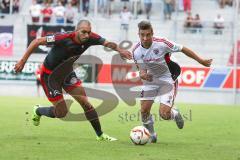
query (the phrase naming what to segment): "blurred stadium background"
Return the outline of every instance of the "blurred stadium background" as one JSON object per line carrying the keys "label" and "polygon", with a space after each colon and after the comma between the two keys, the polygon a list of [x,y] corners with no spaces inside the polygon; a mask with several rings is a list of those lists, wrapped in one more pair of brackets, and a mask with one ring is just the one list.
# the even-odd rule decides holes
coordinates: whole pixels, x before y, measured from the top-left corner
{"label": "blurred stadium background", "polygon": [[[214,59],[213,64],[211,69],[204,68],[199,65],[182,54],[174,54],[175,58],[183,68],[182,75],[180,79],[180,89],[177,102],[209,103],[226,104],[233,104],[240,103],[239,91],[240,85],[240,71],[235,68],[240,65],[239,18],[239,11],[236,5],[237,1],[227,0],[174,0],[170,1],[158,0],[151,0],[152,6],[150,13],[150,20],[154,27],[155,36],[162,36],[191,48],[203,56]],[[14,75],[12,71],[15,61],[19,59],[23,54],[28,44],[33,38],[55,32],[73,30],[75,25],[79,19],[87,18],[93,23],[93,31],[109,39],[117,42],[127,49],[131,50],[138,40],[137,29],[137,24],[139,21],[147,18],[145,10],[146,5],[144,0],[116,0],[112,1],[102,0],[63,1],[65,12],[64,22],[57,21],[57,16],[61,15],[62,9],[57,5],[57,1],[46,1],[42,0],[34,1],[13,0],[7,1],[2,0],[1,18],[0,21],[1,43],[0,58],[1,62],[0,75],[1,95],[22,95],[23,90],[27,96],[36,96],[35,78],[34,73],[38,63],[42,63],[48,49],[47,47],[40,47],[31,57],[27,66],[22,75]],[[111,81],[107,80],[111,76],[107,71],[109,68],[108,64],[112,64],[112,57],[117,53],[111,52],[108,53],[103,47],[92,47],[87,51],[85,55],[92,55],[101,59],[103,66],[103,71],[99,72],[94,60],[84,67],[81,67],[81,74],[85,73],[87,68],[87,72],[91,72],[88,77],[85,84],[93,87],[108,86],[103,89],[111,90]],[[132,15],[129,25],[128,35],[123,37],[124,33],[120,28],[122,20],[120,16],[123,6],[127,6]],[[113,66],[112,71],[117,74],[126,74],[133,71],[129,67],[123,66]],[[50,22],[45,22],[42,10],[46,8],[46,2],[50,2]],[[126,80],[126,76],[121,75],[111,80],[117,83],[131,83],[131,80]],[[215,29],[216,16],[221,14],[223,29]],[[166,15],[167,11],[165,7],[167,2],[172,2],[170,11],[172,14],[170,21]],[[189,13],[192,13],[193,21],[191,25],[186,25],[186,20]],[[72,18],[73,23],[66,23],[68,14]],[[199,15],[200,19],[195,19],[195,14]],[[73,5],[69,10],[68,2]],[[8,92],[10,87],[15,92]],[[99,73],[98,78],[94,73]],[[105,76],[109,77],[107,78],[101,78]],[[3,4],[6,4],[4,9]]]}
{"label": "blurred stadium background", "polygon": [[[239,146],[239,132],[240,78],[240,19],[239,0],[62,0],[64,6],[58,7],[58,0],[0,0],[1,5],[0,10],[0,99],[1,123],[0,144],[0,159],[44,159],[44,155],[51,159],[79,159],[75,157],[83,157],[83,159],[113,159],[117,155],[123,159],[157,159],[161,156],[164,159],[240,159]],[[45,58],[48,47],[40,46],[30,58],[22,73],[17,75],[13,71],[14,65],[24,53],[29,42],[34,38],[57,32],[73,30],[79,19],[89,19],[92,23],[93,31],[108,39],[116,42],[127,49],[132,50],[138,39],[137,22],[148,18],[153,23],[155,37],[165,37],[171,40],[189,47],[204,57],[213,58],[213,64],[211,68],[204,68],[182,54],[174,53],[174,60],[178,61],[182,68],[179,91],[176,101],[181,110],[186,114],[186,119],[189,120],[192,112],[194,117],[193,123],[188,123],[184,132],[176,132],[175,125],[168,127],[169,123],[164,123],[156,128],[160,131],[159,136],[163,137],[160,141],[160,147],[155,146],[144,148],[135,148],[129,147],[128,132],[133,126],[141,124],[140,122],[127,119],[129,123],[125,123],[125,113],[129,111],[128,115],[132,113],[136,113],[139,108],[128,108],[126,103],[120,102],[120,107],[103,118],[104,129],[124,140],[110,146],[115,151],[109,152],[105,143],[99,146],[104,150],[93,154],[87,149],[92,147],[94,151],[99,150],[98,143],[92,141],[93,134],[88,124],[82,123],[79,128],[78,124],[60,123],[53,121],[43,121],[43,126],[40,131],[28,124],[29,116],[33,105],[37,103],[49,105],[42,89],[38,96],[35,71]],[[133,62],[127,62],[118,61],[116,54],[101,47],[92,47],[76,62],[78,75],[84,82],[84,86],[113,93],[117,95],[113,85],[132,85],[139,82]],[[122,21],[120,14],[125,5],[131,13],[128,35],[120,28]],[[73,156],[58,154],[64,151],[65,144],[72,146],[66,150]],[[148,17],[146,13],[146,2],[150,2],[152,6]],[[42,11],[48,2],[51,9]],[[189,21],[185,21],[190,13],[193,18]],[[46,12],[50,12],[50,18],[46,18]],[[165,14],[171,12],[171,19]],[[15,117],[7,121],[9,115]],[[41,143],[40,154],[37,149]],[[168,10],[166,2],[171,4]],[[54,154],[48,152],[51,147]],[[109,157],[100,157],[109,153]],[[201,18],[195,19],[196,13]],[[221,15],[222,18],[216,19],[217,15]],[[32,147],[28,153],[27,147]],[[72,8],[67,4],[72,3]],[[63,10],[67,13],[63,16]],[[17,154],[6,154],[12,152]],[[166,133],[161,130],[168,130]],[[59,132],[64,134],[59,136]],[[120,149],[119,153],[115,150]],[[79,155],[77,151],[79,146]],[[103,66],[99,67],[102,62]],[[54,148],[57,144],[58,148]]]}

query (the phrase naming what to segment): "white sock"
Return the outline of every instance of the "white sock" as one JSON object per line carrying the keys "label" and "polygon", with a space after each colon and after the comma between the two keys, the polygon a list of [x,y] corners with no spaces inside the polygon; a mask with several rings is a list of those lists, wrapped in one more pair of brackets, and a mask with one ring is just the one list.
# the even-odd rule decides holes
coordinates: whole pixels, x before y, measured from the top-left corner
{"label": "white sock", "polygon": [[175,120],[175,118],[178,113],[178,111],[174,108],[172,108],[171,111],[171,119],[174,120]]}

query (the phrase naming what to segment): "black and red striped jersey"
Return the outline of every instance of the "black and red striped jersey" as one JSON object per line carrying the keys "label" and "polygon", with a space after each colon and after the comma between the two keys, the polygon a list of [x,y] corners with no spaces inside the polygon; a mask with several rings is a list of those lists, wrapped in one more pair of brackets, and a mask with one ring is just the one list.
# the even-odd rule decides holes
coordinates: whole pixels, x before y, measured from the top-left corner
{"label": "black and red striped jersey", "polygon": [[[87,50],[90,46],[97,45],[101,45],[104,43],[105,39],[95,33],[90,33],[89,39],[83,43],[79,44],[80,43],[76,42],[74,38],[77,33],[76,31],[72,32],[62,33],[58,33],[51,35],[47,35],[46,37],[47,41],[47,45],[53,46],[49,52],[44,61],[44,66],[49,69],[52,70],[54,69],[65,61],[72,57],[77,57],[76,59]],[[73,62],[69,64],[71,66]]]}

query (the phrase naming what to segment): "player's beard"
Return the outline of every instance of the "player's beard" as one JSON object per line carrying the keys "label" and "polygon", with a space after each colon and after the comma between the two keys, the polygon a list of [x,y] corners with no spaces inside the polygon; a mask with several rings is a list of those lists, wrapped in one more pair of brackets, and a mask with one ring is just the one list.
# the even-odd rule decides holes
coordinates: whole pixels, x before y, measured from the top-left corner
{"label": "player's beard", "polygon": [[150,48],[150,47],[152,43],[153,42],[145,42],[143,44],[145,49],[146,48]]}
{"label": "player's beard", "polygon": [[87,38],[83,38],[85,39],[81,39],[81,42],[85,42],[89,39]]}
{"label": "player's beard", "polygon": [[85,38],[81,39],[81,41],[82,43],[87,42],[89,38]]}

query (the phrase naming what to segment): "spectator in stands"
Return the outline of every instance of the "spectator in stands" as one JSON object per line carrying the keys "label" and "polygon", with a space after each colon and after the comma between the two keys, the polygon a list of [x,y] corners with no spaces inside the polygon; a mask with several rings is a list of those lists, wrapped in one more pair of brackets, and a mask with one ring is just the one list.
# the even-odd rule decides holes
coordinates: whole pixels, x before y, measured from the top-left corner
{"label": "spectator in stands", "polygon": [[57,1],[61,1],[62,5],[65,6],[67,5],[68,1],[69,0],[59,0]]}
{"label": "spectator in stands", "polygon": [[31,5],[29,10],[30,12],[30,14],[32,18],[32,22],[34,23],[38,23],[40,19],[41,13],[41,5],[39,4],[37,4],[36,0],[32,0],[32,5]]}
{"label": "spectator in stands", "polygon": [[134,18],[137,19],[138,17],[138,15],[142,14],[141,4],[141,0],[132,0],[133,4],[132,3],[133,9]]}
{"label": "spectator in stands", "polygon": [[222,30],[224,29],[224,18],[220,15],[222,14],[218,14],[216,18],[214,20],[214,26],[215,30],[214,33],[217,34],[222,34]]}
{"label": "spectator in stands", "polygon": [[[0,14],[2,13],[3,7],[2,1],[0,1]],[[3,19],[5,16],[4,15],[0,15],[0,18]]]}
{"label": "spectator in stands", "polygon": [[11,13],[10,12],[10,0],[2,0],[2,4],[1,2],[2,8],[2,13],[7,14]]}
{"label": "spectator in stands", "polygon": [[202,24],[200,17],[199,13],[198,15],[197,13],[193,19],[192,26],[194,28],[196,28],[192,31],[197,32],[201,32],[201,28],[203,27]]}
{"label": "spectator in stands", "polygon": [[66,23],[69,24],[73,24],[74,22],[75,12],[73,8],[71,3],[68,3],[66,9],[65,15],[66,19]]}
{"label": "spectator in stands", "polygon": [[[2,1],[0,1],[0,12],[1,14],[4,7]],[[0,17],[3,18],[5,17]]]}
{"label": "spectator in stands", "polygon": [[50,3],[46,3],[45,1],[44,8],[42,9],[43,23],[49,23],[51,20],[51,16],[52,18],[53,11],[51,7]]}
{"label": "spectator in stands", "polygon": [[126,6],[124,6],[123,9],[120,14],[121,21],[121,25],[120,29],[121,27],[120,31],[121,29],[120,35],[121,33],[121,40],[128,40],[128,33],[129,27],[129,23],[132,17],[132,13],[130,12]]}
{"label": "spectator in stands", "polygon": [[13,0],[12,12],[15,13],[19,13],[19,8],[20,4],[19,0]]}
{"label": "spectator in stands", "polygon": [[186,12],[190,12],[191,10],[191,0],[183,0],[184,11]]}
{"label": "spectator in stands", "polygon": [[187,16],[185,20],[184,24],[185,30],[187,28],[191,28],[193,25],[193,18],[191,12],[189,12],[188,11]]}
{"label": "spectator in stands", "polygon": [[37,0],[37,2],[36,0],[37,4],[42,4],[43,2],[43,0]]}
{"label": "spectator in stands", "polygon": [[224,8],[226,4],[227,5],[232,6],[233,4],[233,0],[219,0],[220,8]]}
{"label": "spectator in stands", "polygon": [[106,13],[107,7],[107,0],[98,0],[98,12],[104,15]]}
{"label": "spectator in stands", "polygon": [[147,19],[150,19],[150,15],[152,7],[152,0],[144,0],[144,4],[147,17]]}
{"label": "spectator in stands", "polygon": [[46,3],[52,4],[53,2],[53,0],[45,0],[45,4]]}
{"label": "spectator in stands", "polygon": [[56,23],[59,24],[64,24],[65,14],[65,8],[62,3],[61,1],[58,1],[57,5],[53,10],[54,14],[56,18]]}
{"label": "spectator in stands", "polygon": [[174,5],[173,7],[174,3],[174,0],[164,0],[164,16],[165,20],[171,20],[171,16],[173,9]]}
{"label": "spectator in stands", "polygon": [[71,0],[71,2],[69,2],[73,5],[71,6],[76,6],[74,7],[78,6],[78,4],[79,0]]}
{"label": "spectator in stands", "polygon": [[178,6],[177,7],[179,8],[176,8],[180,11],[184,11],[184,9],[183,0],[177,0],[178,2],[177,1]]}
{"label": "spectator in stands", "polygon": [[89,2],[90,4],[89,0],[82,0],[82,6],[83,8],[82,9],[84,13],[84,16],[88,16],[89,12],[89,4],[90,6]]}
{"label": "spectator in stands", "polygon": [[107,0],[107,13],[110,18],[111,16],[113,11],[114,5],[114,0]]}

